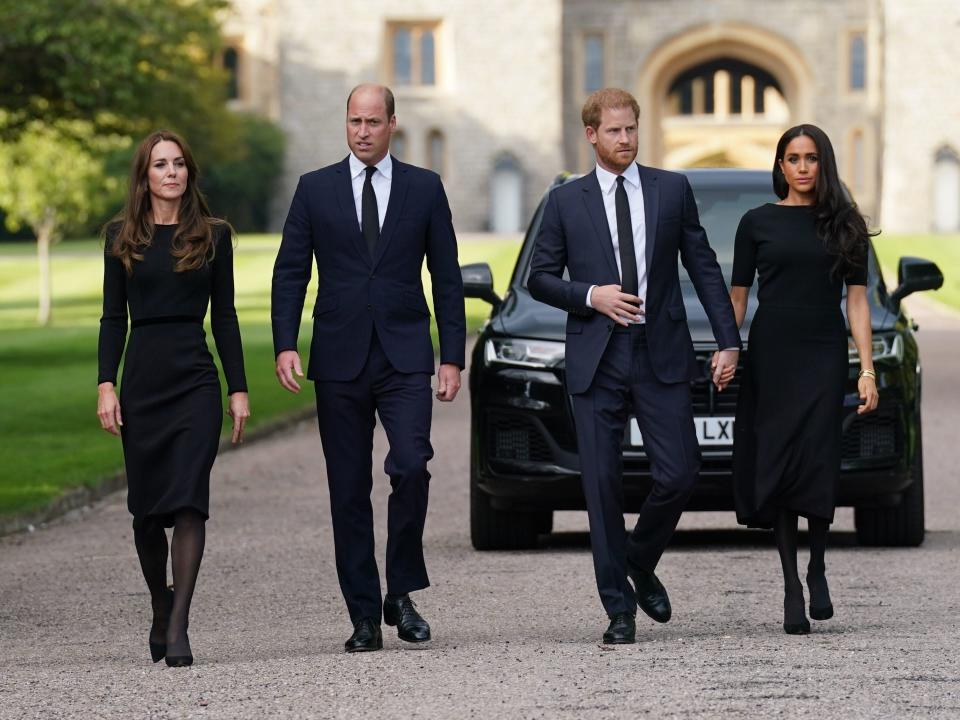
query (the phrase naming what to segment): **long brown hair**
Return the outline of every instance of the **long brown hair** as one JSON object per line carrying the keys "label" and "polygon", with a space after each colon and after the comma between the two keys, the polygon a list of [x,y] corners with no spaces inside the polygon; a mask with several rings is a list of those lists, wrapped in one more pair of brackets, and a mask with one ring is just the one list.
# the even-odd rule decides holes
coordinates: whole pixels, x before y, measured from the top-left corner
{"label": "long brown hair", "polygon": [[869,237],[880,234],[869,230],[866,221],[851,198],[846,194],[839,176],[835,153],[828,137],[821,128],[809,124],[801,124],[788,129],[781,137],[777,145],[772,174],[774,192],[781,199],[787,198],[789,187],[779,163],[784,157],[787,145],[794,139],[801,136],[807,136],[814,142],[819,157],[818,170],[815,188],[816,200],[812,209],[815,216],[817,232],[829,253],[835,257],[832,271],[835,276],[844,277],[867,263]]}
{"label": "long brown hair", "polygon": [[199,170],[189,147],[179,135],[170,131],[160,130],[152,133],[143,140],[134,155],[129,178],[127,198],[123,208],[105,229],[112,254],[121,260],[128,274],[132,273],[133,261],[143,261],[143,250],[150,246],[154,232],[154,225],[148,176],[152,150],[159,142],[168,141],[177,144],[181,151],[188,173],[186,189],[181,197],[178,215],[180,220],[172,241],[172,254],[177,260],[174,270],[180,272],[199,269],[213,259],[215,248],[214,227],[228,225],[224,221],[212,216],[207,203],[198,186]]}

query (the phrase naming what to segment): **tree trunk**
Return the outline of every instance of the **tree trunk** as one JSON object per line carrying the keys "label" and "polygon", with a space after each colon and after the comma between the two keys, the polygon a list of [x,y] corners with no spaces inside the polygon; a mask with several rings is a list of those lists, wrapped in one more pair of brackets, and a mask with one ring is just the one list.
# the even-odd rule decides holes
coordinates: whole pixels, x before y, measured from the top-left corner
{"label": "tree trunk", "polygon": [[52,212],[48,210],[43,220],[36,229],[38,254],[39,278],[39,296],[38,325],[47,326],[51,323],[52,285],[50,252],[55,228],[55,221]]}

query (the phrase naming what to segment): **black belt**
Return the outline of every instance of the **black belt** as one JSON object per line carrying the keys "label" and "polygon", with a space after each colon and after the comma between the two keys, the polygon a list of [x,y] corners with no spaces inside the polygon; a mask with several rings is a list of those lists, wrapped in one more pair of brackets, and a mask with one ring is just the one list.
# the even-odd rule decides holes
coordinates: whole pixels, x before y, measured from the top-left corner
{"label": "black belt", "polygon": [[163,324],[177,324],[184,323],[203,324],[203,318],[199,317],[182,315],[184,316],[164,316],[138,319],[131,322],[131,329],[152,325]]}
{"label": "black belt", "polygon": [[639,333],[646,334],[646,323],[632,323],[626,326],[621,325],[618,323],[614,325],[613,332],[616,333]]}

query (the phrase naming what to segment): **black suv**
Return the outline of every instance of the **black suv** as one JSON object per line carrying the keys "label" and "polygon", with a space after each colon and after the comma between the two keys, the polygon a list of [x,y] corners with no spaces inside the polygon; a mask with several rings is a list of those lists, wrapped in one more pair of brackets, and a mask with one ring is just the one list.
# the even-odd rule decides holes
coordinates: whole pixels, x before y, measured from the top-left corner
{"label": "black suv", "polygon": [[[565,313],[532,299],[526,287],[529,265],[544,206],[542,200],[527,231],[506,296],[501,300],[494,292],[490,267],[482,263],[462,267],[466,295],[490,301],[493,310],[475,346],[469,378],[471,395],[471,538],[476,550],[535,547],[538,535],[551,532],[553,510],[585,510],[571,407],[565,388],[564,363]],[[873,350],[880,396],[878,410],[862,417],[856,415],[858,356],[851,339],[849,348],[850,366],[844,408],[841,475],[837,505],[854,506],[857,537],[862,544],[916,546],[924,540],[924,516],[921,421],[921,373],[914,326],[900,308],[900,300],[914,291],[939,288],[944,278],[935,264],[916,258],[900,258],[898,288],[888,293],[871,247],[868,291],[873,321]],[[733,421],[737,401],[739,374],[723,393],[717,393],[708,378],[709,359],[716,348],[705,313],[681,267],[689,328],[704,375],[690,384],[703,461],[699,480],[688,510],[733,510],[731,471]],[[726,278],[730,277],[735,232],[741,216],[749,209],[774,200],[768,172],[724,169],[686,170],[697,200],[700,218]],[[625,512],[637,512],[650,488],[650,468],[635,421],[631,419],[623,439]],[[755,294],[751,294],[743,335],[756,308]],[[548,192],[575,177],[560,175]]]}

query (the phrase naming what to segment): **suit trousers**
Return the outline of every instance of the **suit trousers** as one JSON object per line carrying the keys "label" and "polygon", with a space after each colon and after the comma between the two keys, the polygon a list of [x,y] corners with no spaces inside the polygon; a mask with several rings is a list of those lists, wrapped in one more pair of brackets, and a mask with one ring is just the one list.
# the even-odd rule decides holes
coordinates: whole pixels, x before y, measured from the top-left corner
{"label": "suit trousers", "polygon": [[390,443],[383,470],[389,476],[392,489],[388,502],[386,565],[387,593],[400,595],[430,586],[421,545],[426,516],[430,475],[426,465],[433,456],[430,434],[433,398],[429,373],[399,373],[390,365],[374,330],[366,361],[358,377],[350,381],[317,381],[315,385],[318,422],[327,471],[338,578],[352,622],[368,617],[379,623],[382,611],[380,576],[375,556],[373,511],[371,502],[373,433],[378,415]]}
{"label": "suit trousers", "polygon": [[[612,333],[591,385],[584,393],[572,395],[583,487],[588,511],[592,553],[600,598],[608,615],[636,611],[635,594],[626,576],[626,558],[649,572],[654,570],[675,529],[695,484],[700,465],[700,454],[694,425],[689,383],[661,383],[652,371],[644,324],[624,328],[619,326]],[[627,419],[631,409],[636,417],[643,437],[644,449],[651,463],[652,487],[641,509],[635,526],[629,537],[625,533],[623,512],[623,446]]]}

